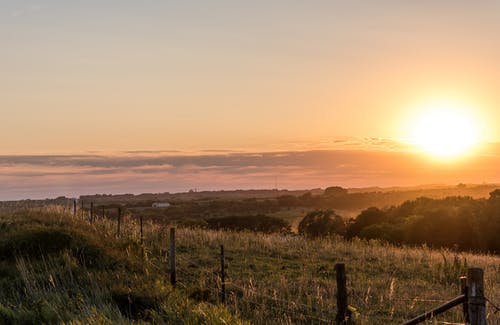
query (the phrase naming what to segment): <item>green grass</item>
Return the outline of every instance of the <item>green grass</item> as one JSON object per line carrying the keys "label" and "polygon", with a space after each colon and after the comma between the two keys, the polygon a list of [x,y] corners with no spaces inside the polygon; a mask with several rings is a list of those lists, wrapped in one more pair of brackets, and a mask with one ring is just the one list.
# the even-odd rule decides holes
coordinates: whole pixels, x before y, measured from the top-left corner
{"label": "green grass", "polygon": [[[233,289],[229,297],[230,310],[239,311],[247,319],[263,324],[270,319],[280,323],[313,322],[323,323],[317,319],[333,320],[335,316],[335,283],[334,264],[340,262],[346,264],[350,305],[356,309],[358,314],[358,324],[396,324],[413,317],[459,294],[459,277],[466,274],[468,266],[485,268],[486,295],[497,302],[500,297],[500,258],[493,256],[454,253],[449,251],[438,251],[425,248],[398,248],[378,242],[355,241],[347,242],[340,239],[311,241],[296,237],[283,237],[276,235],[259,235],[248,233],[211,232],[203,230],[178,229],[179,254],[179,270],[185,270],[185,277],[180,277],[188,289],[192,287],[215,287],[210,276],[217,268],[217,253],[219,244],[225,244],[229,280]],[[457,308],[438,319],[454,322],[462,322],[461,309]],[[491,324],[500,324],[500,319],[490,307],[489,320]]]}
{"label": "green grass", "polygon": [[[94,225],[59,211],[44,210],[40,212],[25,212],[0,216],[0,252],[3,257],[0,266],[0,321],[13,320],[19,324],[56,323],[179,323],[236,324],[246,321],[257,324],[332,323],[336,315],[334,263],[346,263],[349,303],[356,311],[358,324],[397,324],[458,295],[458,278],[466,273],[467,267],[482,267],[485,271],[486,296],[498,304],[500,298],[500,260],[498,256],[478,255],[425,248],[400,248],[374,241],[344,241],[339,238],[316,240],[307,240],[302,237],[177,228],[177,289],[173,291],[168,283],[168,228],[146,222],[144,244],[140,244],[137,224],[131,219],[124,219],[122,239],[115,238],[116,226],[113,220],[99,221]],[[225,247],[227,270],[227,307],[218,305],[219,279],[219,250],[221,243]],[[437,319],[442,321],[462,322],[461,308],[456,308]],[[490,324],[500,324],[500,315],[488,306],[488,320]]]}
{"label": "green grass", "polygon": [[117,240],[105,227],[106,222],[94,228],[83,220],[55,210],[33,212],[27,211],[0,216],[0,227],[2,234],[0,241],[0,324],[142,324],[146,323],[163,324],[243,324],[224,307],[195,301],[188,298],[184,292],[172,289],[166,281],[165,272],[153,272],[149,267],[143,248],[136,239],[129,236]]}

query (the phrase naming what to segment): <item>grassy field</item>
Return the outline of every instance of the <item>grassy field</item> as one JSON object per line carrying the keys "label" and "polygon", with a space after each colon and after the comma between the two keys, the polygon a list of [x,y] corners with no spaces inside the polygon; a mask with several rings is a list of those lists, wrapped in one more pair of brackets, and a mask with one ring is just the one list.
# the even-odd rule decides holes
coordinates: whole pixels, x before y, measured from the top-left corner
{"label": "grassy field", "polygon": [[[116,223],[112,220],[100,220],[91,226],[83,219],[55,209],[4,214],[0,218],[0,228],[3,234],[0,243],[1,262],[0,267],[0,321],[24,324],[53,323],[148,323],[229,324],[250,323],[261,324],[332,323],[336,313],[334,264],[340,262],[346,264],[349,300],[359,324],[397,324],[458,295],[458,278],[466,273],[467,267],[480,267],[485,269],[486,296],[495,303],[500,301],[500,260],[499,256],[477,255],[421,248],[400,248],[377,242],[356,241],[347,242],[340,239],[308,240],[300,237],[192,229],[177,229],[177,290],[172,290],[168,283],[168,228],[149,223],[144,226],[144,243],[140,243],[137,223],[129,219],[124,220],[122,238],[116,238]],[[220,244],[225,246],[227,273],[227,304],[224,308],[217,302],[220,283],[218,279]],[[463,322],[459,307],[439,317],[438,321]],[[488,305],[489,324],[500,324],[500,314],[493,314],[494,308]]]}

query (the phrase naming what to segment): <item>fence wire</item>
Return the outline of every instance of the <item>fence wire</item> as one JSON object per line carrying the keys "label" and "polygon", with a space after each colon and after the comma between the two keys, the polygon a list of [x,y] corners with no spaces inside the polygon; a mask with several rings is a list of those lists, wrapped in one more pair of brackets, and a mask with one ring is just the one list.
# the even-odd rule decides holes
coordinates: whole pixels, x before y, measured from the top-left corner
{"label": "fence wire", "polygon": [[500,308],[490,300],[486,297],[485,300],[495,309],[494,314],[497,314],[500,310]]}
{"label": "fence wire", "polygon": [[[257,306],[264,307],[300,319],[307,319],[324,323],[332,323],[332,321],[321,317],[311,315],[303,311],[305,310],[323,315],[332,313],[336,308],[332,308],[327,311],[325,309],[305,304],[298,302],[281,299],[262,293],[257,292],[254,287],[242,287],[230,281],[225,281],[224,284],[245,292],[251,291],[254,297],[273,302],[275,305],[266,304],[247,297],[244,302]],[[180,255],[176,255],[176,260],[184,264],[189,268],[194,268],[202,270],[208,267],[216,268],[216,266],[209,263],[202,265],[192,260],[191,258]],[[190,272],[181,268],[176,268],[176,272],[187,277],[199,277],[201,273],[213,277],[218,277],[220,273],[217,271]],[[391,300],[406,302],[444,303],[448,301],[441,299],[420,298],[395,298]],[[105,218],[98,218],[99,213],[95,213],[95,219],[93,223],[86,214],[90,210],[86,209],[80,209],[82,215],[76,213],[76,216],[87,222],[97,230],[97,222]],[[148,259],[148,264],[158,272],[163,273],[168,273],[168,267],[163,268],[152,261]],[[370,306],[353,287],[348,287],[351,294],[355,296],[367,307]],[[494,308],[494,315],[500,311],[500,307],[485,296],[487,303]],[[464,325],[464,323],[459,323],[435,320],[434,323],[448,325]],[[185,290],[189,289],[188,285],[182,281],[177,280],[176,283]],[[162,232],[167,230],[166,225]],[[222,284],[219,280],[216,285]],[[38,209],[42,212],[42,206]],[[280,306],[275,304],[281,303]],[[168,257],[168,249],[166,252]],[[71,211],[71,206],[68,211]]]}

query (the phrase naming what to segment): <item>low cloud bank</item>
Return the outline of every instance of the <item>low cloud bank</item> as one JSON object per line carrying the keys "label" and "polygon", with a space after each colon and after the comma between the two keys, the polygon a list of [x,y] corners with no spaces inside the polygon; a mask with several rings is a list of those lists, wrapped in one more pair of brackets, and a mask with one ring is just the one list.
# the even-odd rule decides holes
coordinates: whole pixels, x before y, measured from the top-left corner
{"label": "low cloud bank", "polygon": [[254,152],[213,151],[190,154],[179,152],[128,152],[118,155],[48,155],[0,156],[0,201],[25,198],[42,198],[60,196],[77,196],[82,194],[111,193],[178,192],[196,188],[200,190],[275,188],[298,189],[324,187],[335,185],[350,187],[381,186],[400,186],[436,183],[456,184],[460,182],[475,183],[500,181],[500,175],[497,168],[500,162],[500,146],[491,144],[479,154],[460,160],[446,162],[433,160],[412,152],[387,149],[387,143],[382,143],[386,150],[366,150],[349,147],[333,150]]}

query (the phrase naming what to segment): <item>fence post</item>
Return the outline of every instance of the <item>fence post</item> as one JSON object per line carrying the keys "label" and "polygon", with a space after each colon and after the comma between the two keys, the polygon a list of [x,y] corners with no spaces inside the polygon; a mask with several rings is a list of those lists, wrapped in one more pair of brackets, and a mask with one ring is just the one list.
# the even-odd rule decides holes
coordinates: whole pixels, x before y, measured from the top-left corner
{"label": "fence post", "polygon": [[117,224],[117,237],[120,237],[121,235],[121,207],[118,207],[118,211]]}
{"label": "fence post", "polygon": [[469,318],[467,298],[467,278],[466,276],[462,276],[461,278],[460,276],[460,293],[464,295],[465,295],[466,299],[463,304],[463,312],[465,324],[469,324]]}
{"label": "fence post", "polygon": [[143,217],[144,216],[140,215],[140,242],[142,246],[143,243]]}
{"label": "fence post", "polygon": [[84,202],[85,201],[81,200],[81,217],[84,218]]}
{"label": "fence post", "polygon": [[224,251],[224,247],[222,244],[220,247],[220,263],[221,271],[220,273],[221,285],[220,300],[222,304],[225,304],[225,295],[226,297],[225,290],[225,262]]}
{"label": "fence post", "polygon": [[348,309],[347,293],[346,284],[345,264],[336,264],[335,266],[337,287],[337,307],[336,324],[338,325],[349,324],[350,317]]}
{"label": "fence post", "polygon": [[105,209],[103,205],[102,208],[102,213],[101,218],[104,219],[105,217]]}
{"label": "fence post", "polygon": [[73,215],[76,216],[77,212],[77,204],[76,200],[73,200]]}
{"label": "fence post", "polygon": [[467,295],[469,315],[471,325],[486,325],[486,307],[484,293],[484,274],[483,269],[477,268],[468,268],[467,285]]}
{"label": "fence post", "polygon": [[171,284],[175,289],[176,281],[176,274],[175,253],[175,228],[170,228],[170,280]]}
{"label": "fence post", "polygon": [[92,224],[94,221],[94,204],[95,203],[91,202],[90,207],[90,223]]}

